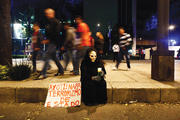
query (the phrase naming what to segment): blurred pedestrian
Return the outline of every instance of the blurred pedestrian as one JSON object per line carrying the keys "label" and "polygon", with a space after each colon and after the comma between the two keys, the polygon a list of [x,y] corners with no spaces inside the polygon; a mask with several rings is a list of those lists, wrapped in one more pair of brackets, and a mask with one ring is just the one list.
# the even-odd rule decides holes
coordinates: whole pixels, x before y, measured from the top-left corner
{"label": "blurred pedestrian", "polygon": [[76,55],[73,54],[74,51],[76,51],[76,48],[74,44],[75,43],[76,35],[75,30],[76,32],[75,28],[71,27],[69,23],[66,23],[64,26],[65,32],[66,30],[65,34],[66,33],[65,37],[64,46],[63,46],[65,50],[64,59],[65,64],[64,69],[65,70],[67,70],[67,67],[69,63],[71,58],[72,58],[73,72],[74,75],[79,75],[79,70],[77,70],[76,65]]}
{"label": "blurred pedestrian", "polygon": [[43,39],[43,36],[40,31],[40,27],[38,23],[34,23],[33,25],[33,29],[32,42],[32,50],[33,48],[32,55],[32,61],[33,69],[33,73],[37,71],[36,66],[36,62],[37,56],[39,52],[41,49],[41,43]]}
{"label": "blurred pedestrian", "polygon": [[83,101],[85,105],[90,105],[105,104],[107,101],[107,96],[106,81],[104,80],[106,72],[103,62],[99,59],[98,54],[95,49],[89,48],[91,49],[88,49],[81,64],[81,77],[82,95],[82,101]]}
{"label": "blurred pedestrian", "polygon": [[94,47],[97,51],[99,56],[101,57],[99,58],[102,58],[104,45],[104,38],[101,32],[97,32],[96,34],[97,40],[96,38]]}
{"label": "blurred pedestrian", "polygon": [[130,57],[128,51],[132,45],[133,42],[130,34],[126,33],[125,32],[124,28],[123,27],[119,27],[119,32],[118,30],[119,34],[119,38],[118,43],[119,47],[119,51],[116,58],[116,64],[114,68],[112,69],[117,70],[119,66],[119,65],[123,59],[123,56],[125,56],[128,70],[130,70],[131,66],[130,65]]}
{"label": "blurred pedestrian", "polygon": [[119,26],[117,23],[113,28],[111,32],[110,38],[111,36],[111,42],[113,54],[113,62],[117,61],[115,60],[118,59],[118,54],[120,50],[118,40],[119,42],[119,34],[118,30]]}
{"label": "blurred pedestrian", "polygon": [[92,32],[89,32],[91,44],[92,49],[93,48],[95,44],[95,41],[93,37],[92,36]]}
{"label": "blurred pedestrian", "polygon": [[39,79],[40,75],[43,75],[43,79],[44,78],[48,77],[46,75],[46,73],[50,58],[51,59],[56,63],[56,64],[58,68],[58,72],[54,75],[56,76],[63,75],[64,73],[64,72],[63,68],[58,59],[56,55],[56,51],[57,47],[61,47],[62,42],[60,38],[60,32],[62,28],[59,21],[55,18],[55,11],[53,9],[50,8],[46,9],[45,10],[45,15],[47,18],[48,22],[45,28],[46,32],[46,35],[48,46],[45,57],[45,61],[42,71],[38,77]]}
{"label": "blurred pedestrian", "polygon": [[81,58],[84,57],[85,54],[87,49],[88,49],[93,46],[92,45],[90,34],[90,30],[89,27],[83,20],[81,16],[77,16],[75,19],[75,20],[77,24],[77,29],[76,33],[77,31],[77,35],[80,39],[81,41],[79,48],[81,53],[80,52],[81,57],[80,55]]}
{"label": "blurred pedestrian", "polygon": [[139,47],[139,59],[142,60],[144,59],[144,50],[142,46],[140,49]]}
{"label": "blurred pedestrian", "polygon": [[177,57],[179,60],[180,58],[180,49],[176,52],[178,52]]}
{"label": "blurred pedestrian", "polygon": [[151,46],[150,53],[150,58],[152,58],[153,52],[153,50]]}

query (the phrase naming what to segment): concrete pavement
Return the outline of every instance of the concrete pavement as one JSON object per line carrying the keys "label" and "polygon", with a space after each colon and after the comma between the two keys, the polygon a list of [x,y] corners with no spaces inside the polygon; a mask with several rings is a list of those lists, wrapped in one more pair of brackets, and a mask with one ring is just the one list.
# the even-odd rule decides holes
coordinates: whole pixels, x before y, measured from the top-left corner
{"label": "concrete pavement", "polygon": [[[118,71],[111,71],[114,64],[112,61],[105,61],[106,65],[105,66],[107,73],[106,77],[108,93],[108,103],[126,103],[130,101],[147,102],[176,102],[180,101],[180,61],[175,61],[175,82],[159,82],[151,79],[151,61],[147,60],[148,61],[140,61],[131,61],[132,70],[128,71],[126,70],[127,68],[125,63],[121,64]],[[0,102],[44,102],[47,94],[48,86],[50,83],[67,82],[77,82],[80,80],[80,76],[71,76],[69,71],[72,69],[72,65],[68,66],[68,71],[66,71],[64,76],[54,77],[53,74],[56,73],[56,69],[55,63],[51,62],[52,67],[50,71],[47,72],[49,77],[43,80],[33,80],[32,77],[26,80],[22,81],[0,81]],[[42,66],[42,62],[38,60],[38,69],[41,70]]]}

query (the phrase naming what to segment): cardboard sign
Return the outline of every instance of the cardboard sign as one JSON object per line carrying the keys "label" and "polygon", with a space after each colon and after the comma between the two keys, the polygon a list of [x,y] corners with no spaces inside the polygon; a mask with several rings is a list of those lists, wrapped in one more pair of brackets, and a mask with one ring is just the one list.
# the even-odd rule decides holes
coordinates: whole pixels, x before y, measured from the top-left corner
{"label": "cardboard sign", "polygon": [[81,102],[81,84],[80,82],[77,82],[73,83],[53,83],[49,85],[48,93],[47,96],[45,104],[45,107],[70,107],[79,106]]}

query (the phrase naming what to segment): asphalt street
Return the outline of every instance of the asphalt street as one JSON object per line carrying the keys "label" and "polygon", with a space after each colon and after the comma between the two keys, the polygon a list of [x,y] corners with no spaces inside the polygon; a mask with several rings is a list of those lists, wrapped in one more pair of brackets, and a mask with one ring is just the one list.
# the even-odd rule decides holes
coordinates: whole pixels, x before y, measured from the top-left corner
{"label": "asphalt street", "polygon": [[66,108],[45,108],[42,103],[34,104],[30,104],[24,103],[16,104],[12,103],[10,104],[4,103],[0,103],[0,120],[180,120],[180,104],[159,104],[161,103],[153,104],[138,103],[128,104],[110,104],[88,107],[90,106],[81,105],[80,107]]}

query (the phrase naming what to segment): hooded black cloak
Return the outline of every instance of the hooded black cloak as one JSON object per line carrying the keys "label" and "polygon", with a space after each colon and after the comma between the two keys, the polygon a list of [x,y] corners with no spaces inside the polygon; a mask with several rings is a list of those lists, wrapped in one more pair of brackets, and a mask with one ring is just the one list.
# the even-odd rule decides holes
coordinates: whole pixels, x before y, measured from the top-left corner
{"label": "hooded black cloak", "polygon": [[92,76],[97,76],[98,74],[97,70],[99,69],[97,68],[102,68],[103,73],[106,74],[106,70],[105,70],[103,62],[99,59],[98,55],[97,54],[97,58],[95,62],[91,62],[91,60],[89,56],[89,54],[91,51],[95,51],[95,50],[91,48],[92,49],[88,49],[81,64],[81,68],[80,66],[81,72],[81,76],[82,94],[82,101],[87,105],[104,104],[107,102],[107,96],[106,81],[104,80],[104,76],[101,77],[100,81],[92,80]]}

